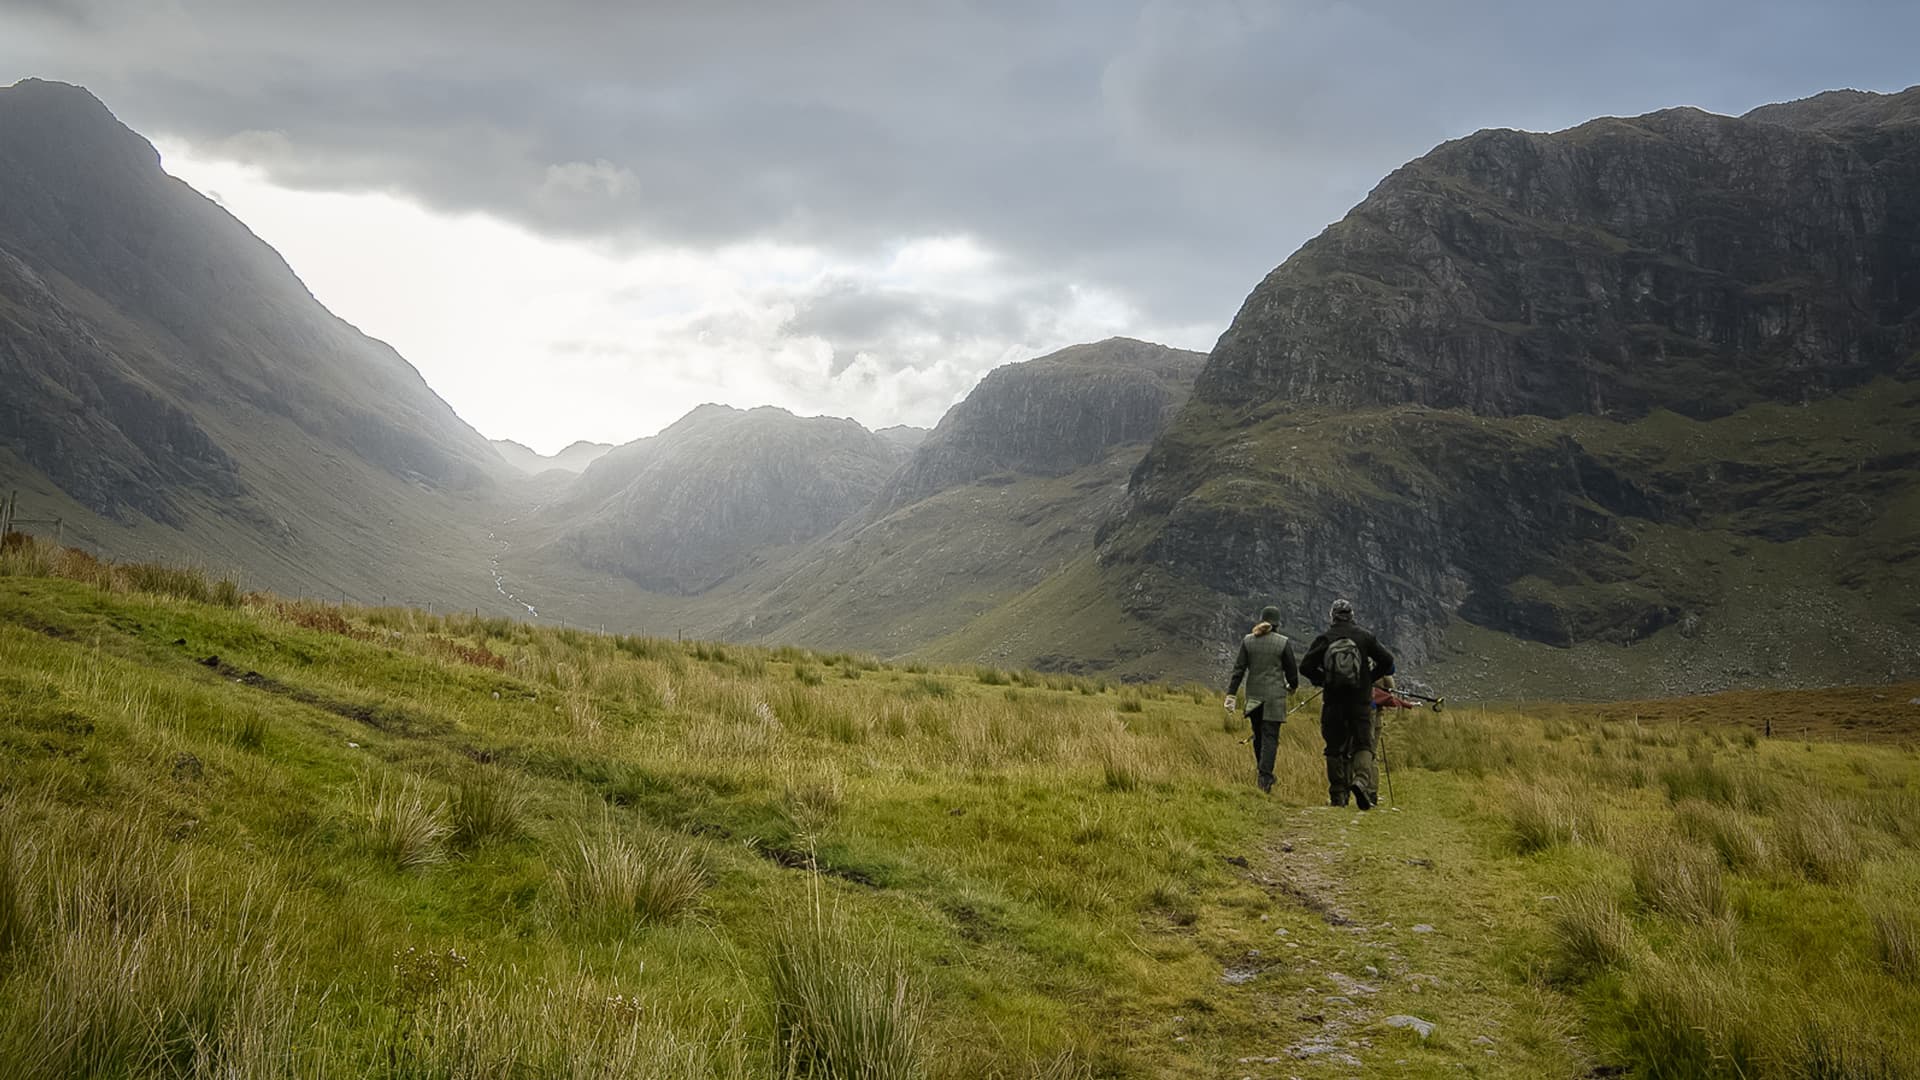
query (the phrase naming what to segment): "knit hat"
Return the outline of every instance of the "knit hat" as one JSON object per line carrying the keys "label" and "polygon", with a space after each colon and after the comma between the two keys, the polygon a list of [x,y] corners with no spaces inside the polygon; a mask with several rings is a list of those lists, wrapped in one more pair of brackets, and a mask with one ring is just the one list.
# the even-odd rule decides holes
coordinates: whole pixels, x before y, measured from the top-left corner
{"label": "knit hat", "polygon": [[1281,616],[1281,610],[1276,606],[1269,605],[1263,608],[1260,613],[1259,621],[1272,625],[1277,626]]}
{"label": "knit hat", "polygon": [[1335,599],[1331,606],[1330,617],[1334,620],[1349,620],[1353,618],[1354,611],[1353,604],[1348,599]]}

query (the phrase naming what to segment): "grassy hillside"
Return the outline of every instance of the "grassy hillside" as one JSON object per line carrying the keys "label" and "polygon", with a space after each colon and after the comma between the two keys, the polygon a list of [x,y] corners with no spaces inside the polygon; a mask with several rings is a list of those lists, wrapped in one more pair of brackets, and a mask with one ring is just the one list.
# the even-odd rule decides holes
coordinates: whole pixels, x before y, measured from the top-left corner
{"label": "grassy hillside", "polygon": [[1287,725],[1276,797],[1260,798],[1215,692],[969,668],[890,667],[862,657],[588,634],[399,609],[288,603],[203,577],[17,544],[0,556],[0,1056],[18,1076],[531,1076],[792,1077],[1577,1076],[1612,1067],[1652,1076],[1897,1076],[1920,1067],[1904,1023],[1920,1010],[1920,773],[1911,721],[1851,743],[1760,739],[1750,727],[1662,724],[1569,710],[1421,712],[1391,721],[1392,807],[1364,815],[1322,808],[1314,724]]}

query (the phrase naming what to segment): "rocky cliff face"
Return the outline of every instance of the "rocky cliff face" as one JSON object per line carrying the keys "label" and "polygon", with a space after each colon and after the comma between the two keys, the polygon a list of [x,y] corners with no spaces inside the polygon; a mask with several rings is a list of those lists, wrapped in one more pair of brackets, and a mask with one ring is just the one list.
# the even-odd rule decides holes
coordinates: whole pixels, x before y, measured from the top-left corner
{"label": "rocky cliff face", "polygon": [[953,407],[919,446],[879,501],[883,509],[896,509],[945,490],[1001,472],[1056,477],[1103,460],[1115,446],[1150,441],[1184,401],[1205,357],[1201,354],[1123,338],[1072,347],[1028,362],[1005,365],[990,372],[961,403]]}
{"label": "rocky cliff face", "polygon": [[[1279,599],[1300,631],[1319,625],[1333,596],[1350,595],[1416,659],[1462,622],[1546,643],[1639,641],[1666,628],[1711,629],[1730,602],[1725,581],[1707,566],[1715,546],[1811,551],[1815,540],[1872,560],[1890,557],[1866,538],[1900,531],[1920,446],[1909,387],[1920,369],[1920,89],[1891,97],[1852,94],[1766,109],[1738,120],[1684,109],[1592,123],[1550,136],[1491,130],[1444,146],[1388,177],[1357,209],[1278,268],[1251,294],[1198,378],[1193,399],[1135,473],[1125,518],[1103,534],[1102,559],[1131,611],[1180,636],[1233,634],[1262,600]],[[1894,598],[1878,631],[1912,630],[1912,600]]]}
{"label": "rocky cliff face", "polygon": [[589,466],[558,511],[574,520],[554,544],[588,567],[618,572],[652,591],[686,595],[707,591],[781,549],[822,535],[868,504],[901,461],[901,450],[851,420],[797,417],[776,407],[745,411],[707,404],[656,436],[616,448]]}

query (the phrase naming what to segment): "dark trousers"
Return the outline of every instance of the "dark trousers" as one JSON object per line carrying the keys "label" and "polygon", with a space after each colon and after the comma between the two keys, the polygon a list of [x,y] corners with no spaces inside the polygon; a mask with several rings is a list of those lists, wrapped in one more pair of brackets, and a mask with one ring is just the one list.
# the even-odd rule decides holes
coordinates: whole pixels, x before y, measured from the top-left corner
{"label": "dark trousers", "polygon": [[1252,744],[1258,775],[1258,786],[1262,792],[1269,792],[1275,781],[1274,769],[1281,721],[1269,721],[1265,720],[1265,703],[1263,702],[1247,714],[1252,730]]}
{"label": "dark trousers", "polygon": [[1363,704],[1356,708],[1332,708],[1322,711],[1322,727],[1331,805],[1345,806],[1356,789],[1364,795],[1363,806],[1377,802],[1377,775],[1375,761],[1376,728],[1374,714],[1369,705]]}

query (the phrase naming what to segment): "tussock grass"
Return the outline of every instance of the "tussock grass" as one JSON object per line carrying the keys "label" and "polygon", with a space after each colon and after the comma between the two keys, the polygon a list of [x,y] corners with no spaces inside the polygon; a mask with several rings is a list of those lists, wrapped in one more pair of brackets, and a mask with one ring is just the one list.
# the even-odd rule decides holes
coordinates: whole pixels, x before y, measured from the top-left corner
{"label": "tussock grass", "polygon": [[1595,828],[1591,807],[1594,794],[1591,789],[1578,789],[1562,781],[1512,781],[1507,784],[1506,801],[1515,846],[1523,854],[1541,851],[1557,845],[1580,842],[1591,838]]}
{"label": "tussock grass", "polygon": [[1876,957],[1890,975],[1908,984],[1920,984],[1920,905],[1910,901],[1906,903],[1890,900],[1880,900],[1870,904],[1867,913],[1873,935]]}
{"label": "tussock grass", "polygon": [[1629,864],[1635,893],[1646,908],[1702,924],[1727,916],[1729,909],[1724,877],[1719,858],[1711,850],[1673,834],[1658,834],[1642,839],[1630,853]]}
{"label": "tussock grass", "polygon": [[1110,791],[1123,792],[1133,791],[1144,785],[1149,778],[1150,764],[1137,742],[1124,731],[1116,730],[1106,734],[1097,744],[1098,758],[1105,787]]}
{"label": "tussock grass", "polygon": [[456,848],[469,851],[490,843],[517,839],[523,834],[529,797],[521,780],[514,773],[482,766],[465,770],[457,777],[449,807],[452,828],[450,839]]}
{"label": "tussock grass", "polygon": [[776,925],[770,963],[776,1075],[786,1080],[825,1080],[841,1078],[864,1080],[912,1080],[926,1075],[922,996],[911,977],[902,952],[883,935],[879,936],[824,901],[816,884],[798,910],[785,914]]}
{"label": "tussock grass", "polygon": [[1845,884],[1859,877],[1866,855],[1861,840],[1842,807],[1834,800],[1818,796],[1804,796],[1783,807],[1776,816],[1780,857],[1785,866],[1810,881],[1828,884]]}
{"label": "tussock grass", "polygon": [[1662,768],[1659,774],[1660,782],[1672,801],[1695,799],[1726,806],[1751,809],[1765,808],[1774,801],[1775,794],[1770,781],[1750,770],[1729,765],[1703,745],[1695,745],[1685,760]]}
{"label": "tussock grass", "polygon": [[706,877],[690,847],[666,837],[633,837],[617,834],[611,824],[596,832],[580,832],[572,840],[555,870],[555,891],[562,909],[573,923],[598,934],[623,935],[648,924],[670,924],[696,907],[706,886]]}
{"label": "tussock grass", "polygon": [[1729,806],[1696,799],[1687,799],[1675,804],[1675,820],[1680,831],[1691,839],[1705,843],[1714,849],[1725,866],[1733,872],[1750,874],[1760,871],[1769,863],[1769,846],[1757,821],[1747,813]]}
{"label": "tussock grass", "polygon": [[1727,1078],[1781,1075],[1769,1069],[1768,1048],[1755,1031],[1751,1003],[1723,973],[1684,961],[1656,959],[1640,967],[1632,983],[1624,1018],[1624,1047],[1630,1059],[1646,1067],[1647,1076],[1665,1078]]}
{"label": "tussock grass", "polygon": [[753,1057],[738,1024],[709,1024],[688,1033],[662,1024],[647,1000],[582,970],[572,970],[551,978],[528,978],[525,972],[507,971],[475,973],[406,1013],[406,1025],[391,1049],[395,1075],[458,1078],[533,1077],[605,1078],[642,1077],[648,1080],[747,1080],[755,1075]]}
{"label": "tussock grass", "polygon": [[369,847],[383,860],[400,870],[416,870],[436,864],[447,858],[447,843],[454,830],[445,802],[434,796],[423,781],[416,777],[377,773],[362,776],[358,792],[358,809],[367,827]]}
{"label": "tussock grass", "polygon": [[1589,886],[1572,893],[1559,902],[1550,924],[1553,959],[1552,967],[1556,977],[1569,981],[1577,981],[1630,964],[1636,949],[1637,937],[1630,921],[1611,891],[1600,886]]}

